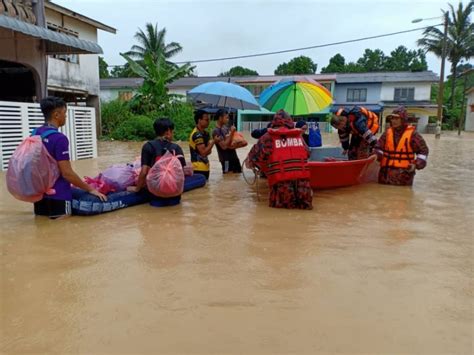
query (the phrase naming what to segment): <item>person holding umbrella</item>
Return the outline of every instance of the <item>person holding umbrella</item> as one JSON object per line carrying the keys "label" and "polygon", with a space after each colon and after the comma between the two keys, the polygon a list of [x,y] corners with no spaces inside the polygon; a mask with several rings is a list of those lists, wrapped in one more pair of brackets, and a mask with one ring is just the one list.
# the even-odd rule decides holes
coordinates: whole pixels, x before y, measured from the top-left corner
{"label": "person holding umbrella", "polygon": [[223,174],[231,172],[236,173],[242,173],[241,163],[236,152],[237,148],[245,147],[248,143],[244,142],[240,142],[237,144],[233,143],[236,130],[235,126],[228,127],[229,115],[225,109],[219,109],[216,114],[217,123],[215,128],[212,133],[213,138],[217,139],[216,146],[218,153],[220,163],[221,162]]}
{"label": "person holding umbrella", "polygon": [[310,173],[307,167],[307,162],[309,155],[309,149],[303,140],[301,129],[294,129],[294,123],[291,117],[287,112],[280,110],[275,115],[268,130],[251,149],[246,160],[246,165],[248,168],[259,167],[267,177],[270,188],[269,203],[270,207],[278,208],[299,209],[313,209],[312,200],[313,192],[310,183]]}

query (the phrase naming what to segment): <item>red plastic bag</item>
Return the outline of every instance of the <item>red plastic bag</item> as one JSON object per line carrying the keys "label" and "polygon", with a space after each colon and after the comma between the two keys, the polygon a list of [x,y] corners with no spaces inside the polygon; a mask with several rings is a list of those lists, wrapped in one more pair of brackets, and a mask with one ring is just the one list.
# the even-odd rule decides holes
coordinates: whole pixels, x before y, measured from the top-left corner
{"label": "red plastic bag", "polygon": [[43,143],[41,136],[36,135],[27,138],[18,146],[10,159],[6,179],[8,191],[17,199],[28,202],[36,202],[41,200],[45,194],[51,195],[55,193],[53,187],[60,174],[59,168],[55,159],[49,153]]}
{"label": "red plastic bag", "polygon": [[159,197],[165,197],[165,198],[178,196],[182,194],[184,187],[184,182],[185,178],[182,166],[177,156],[168,151],[164,155],[160,157],[149,171],[146,179],[148,190],[153,194]]}

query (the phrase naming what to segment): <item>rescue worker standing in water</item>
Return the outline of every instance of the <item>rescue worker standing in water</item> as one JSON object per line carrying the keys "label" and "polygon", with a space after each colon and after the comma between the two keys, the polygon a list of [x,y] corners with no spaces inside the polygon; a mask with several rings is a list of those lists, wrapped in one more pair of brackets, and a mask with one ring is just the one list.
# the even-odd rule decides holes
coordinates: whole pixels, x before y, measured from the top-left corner
{"label": "rescue worker standing in water", "polygon": [[310,173],[307,166],[307,162],[309,155],[309,149],[304,141],[302,137],[302,130],[294,128],[294,123],[289,114],[280,109],[275,115],[268,130],[251,149],[246,162],[248,167],[258,166],[267,177],[270,188],[269,206],[276,208],[301,209],[312,209],[312,200],[313,192],[310,183]]}
{"label": "rescue worker standing in water", "polygon": [[355,106],[349,109],[341,108],[336,111],[331,120],[331,125],[335,128],[337,128],[340,140],[343,150],[343,154],[347,154],[349,160],[363,159],[369,157],[371,155],[373,147],[377,144],[377,139],[375,136],[379,128],[378,117],[376,114],[363,107]]}
{"label": "rescue worker standing in water", "polygon": [[380,169],[378,179],[379,183],[384,184],[408,186],[412,186],[416,171],[425,168],[429,151],[425,141],[421,135],[416,131],[415,127],[407,125],[407,113],[405,108],[402,106],[394,110],[388,117],[391,127],[380,137],[375,151],[380,162]]}

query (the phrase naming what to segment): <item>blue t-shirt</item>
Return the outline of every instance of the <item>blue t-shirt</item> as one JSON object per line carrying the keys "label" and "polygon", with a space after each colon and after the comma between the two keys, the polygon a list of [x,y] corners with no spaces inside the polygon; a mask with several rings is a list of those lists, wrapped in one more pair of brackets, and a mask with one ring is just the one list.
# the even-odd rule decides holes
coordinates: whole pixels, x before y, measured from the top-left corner
{"label": "blue t-shirt", "polygon": [[[67,137],[63,133],[57,132],[59,133],[52,134],[47,137],[43,139],[43,143],[50,154],[56,161],[70,160],[69,147],[69,142]],[[57,192],[53,195],[46,195],[43,197],[57,200],[72,200],[72,193],[70,183],[61,175],[55,183],[53,189]],[[47,126],[42,126],[37,129],[36,135],[40,135],[46,131],[51,130],[59,131],[58,129],[53,127]]]}

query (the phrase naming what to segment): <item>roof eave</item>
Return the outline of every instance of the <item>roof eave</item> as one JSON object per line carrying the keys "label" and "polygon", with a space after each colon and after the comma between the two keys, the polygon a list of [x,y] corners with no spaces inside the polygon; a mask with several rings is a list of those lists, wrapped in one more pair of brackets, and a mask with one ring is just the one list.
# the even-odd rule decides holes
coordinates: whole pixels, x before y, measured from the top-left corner
{"label": "roof eave", "polygon": [[56,4],[49,1],[45,1],[45,7],[58,12],[86,23],[99,29],[111,33],[116,34],[116,29],[112,27],[95,20],[88,17],[75,12],[71,10]]}

